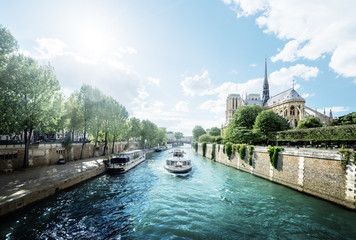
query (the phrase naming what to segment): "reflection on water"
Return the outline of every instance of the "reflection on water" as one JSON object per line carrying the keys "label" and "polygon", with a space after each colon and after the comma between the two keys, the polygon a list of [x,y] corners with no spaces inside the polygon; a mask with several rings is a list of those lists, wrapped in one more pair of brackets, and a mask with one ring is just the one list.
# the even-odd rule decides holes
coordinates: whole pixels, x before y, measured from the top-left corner
{"label": "reflection on water", "polygon": [[355,239],[356,233],[356,213],[335,205],[298,192],[251,175],[214,162],[195,154],[187,146],[186,150],[192,159],[193,169],[190,173],[178,176],[167,172],[163,169],[166,152],[149,154],[146,161],[125,174],[113,176],[104,175],[51,197],[1,222],[0,239],[267,239]]}

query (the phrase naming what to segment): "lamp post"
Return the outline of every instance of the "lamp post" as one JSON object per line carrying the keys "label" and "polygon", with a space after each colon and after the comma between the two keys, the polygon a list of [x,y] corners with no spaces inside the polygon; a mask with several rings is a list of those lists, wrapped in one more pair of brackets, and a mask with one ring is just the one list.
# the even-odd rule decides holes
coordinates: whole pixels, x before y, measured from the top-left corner
{"label": "lamp post", "polygon": [[278,134],[277,136],[277,144],[276,144],[278,148]]}

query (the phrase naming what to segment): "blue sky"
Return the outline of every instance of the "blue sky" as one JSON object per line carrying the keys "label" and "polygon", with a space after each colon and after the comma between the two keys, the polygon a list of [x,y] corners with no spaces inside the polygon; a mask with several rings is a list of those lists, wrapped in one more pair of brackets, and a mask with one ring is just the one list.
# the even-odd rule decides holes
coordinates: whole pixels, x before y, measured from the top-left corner
{"label": "blue sky", "polygon": [[296,89],[305,98],[307,107],[328,112],[331,108],[335,117],[355,111],[356,67],[356,2],[352,0],[327,1],[311,0],[306,1],[288,0],[144,0],[96,0],[75,1],[3,0],[0,4],[0,24],[9,29],[18,41],[21,51],[43,63],[49,62],[54,67],[63,92],[67,97],[84,83],[91,84],[116,99],[126,107],[130,115],[142,119],[148,119],[167,130],[183,132],[187,137],[195,125],[201,125],[206,128],[223,125],[225,118],[225,103],[228,93],[238,93],[244,96],[248,93],[261,93],[264,74],[264,61],[267,57],[270,88],[270,96],[292,87],[292,79],[296,80]]}

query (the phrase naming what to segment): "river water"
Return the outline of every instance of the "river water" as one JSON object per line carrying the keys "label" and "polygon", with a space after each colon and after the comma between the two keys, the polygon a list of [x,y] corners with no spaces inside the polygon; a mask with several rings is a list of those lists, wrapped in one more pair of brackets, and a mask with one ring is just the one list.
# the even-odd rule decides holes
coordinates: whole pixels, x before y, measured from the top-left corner
{"label": "river water", "polygon": [[167,173],[163,168],[167,152],[149,154],[146,161],[123,175],[112,176],[104,175],[62,192],[8,218],[0,227],[0,239],[356,239],[356,213],[333,204],[298,192],[204,158],[192,152],[188,146],[183,148],[192,159],[193,169],[191,173],[183,176],[177,176]]}

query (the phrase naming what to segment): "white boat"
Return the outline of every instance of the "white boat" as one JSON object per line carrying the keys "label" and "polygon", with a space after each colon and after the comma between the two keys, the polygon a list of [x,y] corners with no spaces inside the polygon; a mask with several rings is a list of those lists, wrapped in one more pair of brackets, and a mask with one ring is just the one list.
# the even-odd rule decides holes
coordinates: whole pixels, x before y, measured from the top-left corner
{"label": "white boat", "polygon": [[111,174],[118,173],[122,173],[126,172],[132,168],[136,166],[145,160],[145,153],[141,150],[134,150],[127,152],[118,154],[110,158],[106,163],[106,168],[107,172]]}
{"label": "white boat", "polygon": [[183,151],[179,149],[174,149],[173,151],[169,153],[166,160],[165,169],[169,172],[178,174],[181,173],[187,173],[191,171],[192,169],[191,160],[186,157],[185,156]]}

